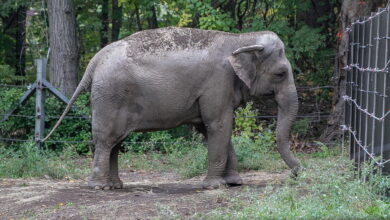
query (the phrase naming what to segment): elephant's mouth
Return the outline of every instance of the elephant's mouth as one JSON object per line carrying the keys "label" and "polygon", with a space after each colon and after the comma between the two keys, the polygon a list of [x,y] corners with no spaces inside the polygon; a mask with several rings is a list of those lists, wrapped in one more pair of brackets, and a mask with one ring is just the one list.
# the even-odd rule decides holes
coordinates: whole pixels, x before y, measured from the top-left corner
{"label": "elephant's mouth", "polygon": [[260,96],[268,97],[271,97],[275,95],[275,92],[273,91],[268,91],[264,93]]}

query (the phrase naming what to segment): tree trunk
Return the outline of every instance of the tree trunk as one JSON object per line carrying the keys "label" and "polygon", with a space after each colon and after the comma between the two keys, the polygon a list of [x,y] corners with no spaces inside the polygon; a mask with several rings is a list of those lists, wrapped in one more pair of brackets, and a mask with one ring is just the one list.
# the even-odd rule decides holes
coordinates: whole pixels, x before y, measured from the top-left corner
{"label": "tree trunk", "polygon": [[5,57],[4,59],[6,63],[15,69],[16,75],[23,76],[25,75],[25,46],[26,34],[25,36],[26,30],[26,15],[27,7],[23,6],[19,6],[16,10],[11,12],[8,16],[2,17],[2,21],[4,25],[3,33],[9,36],[13,39],[15,39],[15,43],[7,46],[10,48],[10,56]]}
{"label": "tree trunk", "polygon": [[158,28],[158,24],[157,19],[156,10],[154,5],[153,3],[150,7],[150,10],[151,16],[148,17],[148,23],[149,29],[153,29]]}
{"label": "tree trunk", "polygon": [[60,91],[64,93],[68,96],[72,95],[78,83],[79,56],[76,32],[76,20],[73,0],[47,0],[49,19],[49,30],[51,54],[50,59],[50,80],[52,84],[60,89]]}
{"label": "tree trunk", "polygon": [[242,30],[244,22],[244,18],[246,15],[248,11],[249,7],[249,1],[247,0],[240,0],[237,5],[237,24],[236,26],[238,30]]}
{"label": "tree trunk", "polygon": [[141,21],[140,18],[139,9],[137,4],[135,4],[135,10],[136,20],[138,31],[141,31],[142,29]]}
{"label": "tree trunk", "polygon": [[26,15],[27,7],[22,6],[17,9],[17,19],[16,40],[16,44],[15,48],[17,64],[16,65],[16,74],[19,75],[24,76],[25,74],[25,55],[26,27]]}
{"label": "tree trunk", "polygon": [[108,7],[109,3],[108,0],[103,0],[101,1],[102,5],[102,10],[100,18],[102,25],[101,29],[100,30],[100,47],[102,48],[107,45],[109,41],[108,36],[109,28],[109,24]]}
{"label": "tree trunk", "polygon": [[347,65],[347,54],[349,42],[348,34],[344,32],[351,23],[352,19],[362,16],[369,15],[371,11],[376,10],[378,6],[384,7],[386,1],[384,0],[367,1],[355,0],[344,0],[342,3],[340,15],[339,19],[340,25],[340,30],[338,34],[339,39],[335,61],[334,81],[333,82],[335,89],[334,91],[332,115],[329,119],[327,128],[321,137],[321,141],[328,142],[332,141],[340,137],[342,133],[340,127],[344,122],[344,102],[341,97],[345,95],[346,89],[346,71],[342,70],[343,67]]}
{"label": "tree trunk", "polygon": [[118,5],[118,0],[112,0],[112,36],[111,41],[113,42],[118,40],[119,39],[119,35],[122,22],[122,7]]}

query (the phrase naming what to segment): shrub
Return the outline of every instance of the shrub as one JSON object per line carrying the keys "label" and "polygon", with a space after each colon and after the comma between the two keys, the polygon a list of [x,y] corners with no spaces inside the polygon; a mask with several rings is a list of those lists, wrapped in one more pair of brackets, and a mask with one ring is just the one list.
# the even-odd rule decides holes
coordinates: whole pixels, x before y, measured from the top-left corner
{"label": "shrub", "polygon": [[[12,116],[0,124],[0,136],[19,139],[32,139],[34,132],[35,101],[31,97],[23,106],[19,106],[16,115],[21,115],[24,117],[16,117]],[[50,141],[88,141],[91,139],[90,130],[90,124],[89,120],[77,118],[73,119],[65,118],[60,126],[44,146],[56,150],[61,150],[66,146],[65,143],[56,143]],[[46,98],[45,113],[46,135],[54,125],[65,107],[65,105],[51,95]],[[0,112],[4,113],[17,106],[17,102],[24,92],[24,89],[16,88],[7,88],[1,89],[0,96]],[[82,106],[87,106],[89,98],[89,94],[82,94],[76,102],[77,108],[77,112],[72,112],[67,115],[74,116],[90,115],[89,108]],[[79,143],[76,148],[77,152],[84,155],[89,149],[87,143]],[[12,143],[7,146],[19,147],[19,143]]]}
{"label": "shrub", "polygon": [[256,120],[255,116],[257,116],[257,110],[253,110],[253,102],[248,102],[245,107],[239,107],[235,112],[235,123],[234,134],[239,135],[247,136],[248,137],[252,137],[254,136],[256,131],[261,130],[261,128],[256,124]]}

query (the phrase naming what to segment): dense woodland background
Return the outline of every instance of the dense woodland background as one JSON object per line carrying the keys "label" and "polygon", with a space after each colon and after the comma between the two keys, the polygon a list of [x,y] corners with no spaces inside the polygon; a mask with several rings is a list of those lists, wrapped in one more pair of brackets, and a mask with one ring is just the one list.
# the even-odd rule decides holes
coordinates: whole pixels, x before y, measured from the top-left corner
{"label": "dense woodland background", "polygon": [[[0,84],[27,85],[35,80],[34,58],[46,57],[50,47],[50,60],[49,81],[68,96],[72,94],[88,63],[95,53],[108,44],[138,31],[169,26],[174,26],[226,31],[235,33],[268,30],[276,32],[285,43],[287,54],[293,66],[296,81],[298,86],[300,102],[300,115],[309,117],[298,118],[294,131],[293,139],[297,139],[297,143],[313,140],[320,140],[327,143],[337,140],[340,136],[339,126],[343,120],[343,103],[340,99],[344,92],[344,72],[340,70],[345,64],[347,39],[344,31],[352,19],[384,6],[387,1],[381,0],[365,1],[357,0],[244,0],[104,0],[1,0],[0,9]],[[1,136],[31,138],[33,121],[27,122],[23,119],[14,118],[1,124]],[[81,121],[69,121],[57,132],[73,140],[88,140],[89,124]],[[271,100],[254,100],[253,107],[242,114],[265,115],[276,115],[275,103]],[[0,96],[0,110],[4,112],[16,102],[23,90],[4,89]],[[53,99],[48,99],[48,114],[58,115],[64,107]],[[18,112],[33,116],[32,103]],[[252,123],[259,125],[264,120],[272,125],[273,119],[260,119]],[[88,104],[88,94],[80,102],[82,106]],[[51,127],[56,118],[48,119],[47,127]],[[182,130],[169,133],[176,134],[189,133]],[[88,109],[81,110],[78,114],[88,114]],[[53,139],[63,137],[58,134]],[[318,86],[318,89],[307,89]]]}

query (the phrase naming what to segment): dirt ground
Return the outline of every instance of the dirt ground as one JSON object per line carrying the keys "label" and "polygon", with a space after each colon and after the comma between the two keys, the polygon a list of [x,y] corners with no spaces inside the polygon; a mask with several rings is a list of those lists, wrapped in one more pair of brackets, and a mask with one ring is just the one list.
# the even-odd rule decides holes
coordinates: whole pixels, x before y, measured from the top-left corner
{"label": "dirt ground", "polygon": [[278,185],[289,176],[288,171],[270,173],[257,171],[241,173],[244,182],[243,186],[209,190],[202,189],[200,184],[204,176],[183,180],[176,173],[164,172],[134,171],[120,173],[125,186],[124,190],[98,191],[87,188],[84,180],[24,179],[0,179],[0,219],[103,219],[166,219],[170,217],[182,219],[191,218],[196,218],[195,213],[206,213],[217,208],[226,206],[229,202],[229,197],[237,195],[248,188],[261,191],[269,184]]}

